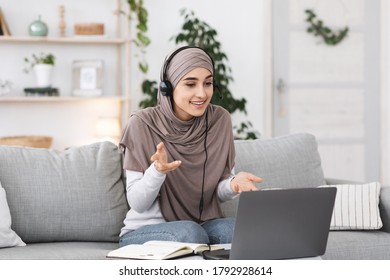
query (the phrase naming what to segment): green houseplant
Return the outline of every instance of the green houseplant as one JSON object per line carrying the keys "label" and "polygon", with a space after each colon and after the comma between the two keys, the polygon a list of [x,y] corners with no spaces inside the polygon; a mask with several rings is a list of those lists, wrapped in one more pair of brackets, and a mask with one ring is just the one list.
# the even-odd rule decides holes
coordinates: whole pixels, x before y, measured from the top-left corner
{"label": "green houseplant", "polygon": [[340,43],[347,35],[349,31],[349,28],[347,27],[337,32],[334,31],[330,28],[324,24],[323,20],[318,19],[317,16],[313,10],[309,9],[308,9],[304,11],[307,15],[307,19],[306,20],[309,24],[310,25],[307,29],[307,33],[311,33],[315,36],[320,36],[327,45],[336,45]]}
{"label": "green houseplant", "polygon": [[55,64],[55,57],[53,54],[49,53],[46,53],[48,54],[41,52],[43,53],[37,54],[32,54],[30,58],[26,57],[25,56],[24,60],[27,65],[26,69],[25,67],[25,72],[27,73],[33,69],[36,65],[41,64],[51,65],[54,66]]}
{"label": "green houseplant", "polygon": [[147,35],[148,25],[147,26],[148,18],[148,13],[144,5],[143,0],[127,0],[129,11],[130,12],[126,13],[130,22],[136,19],[136,23],[135,27],[136,31],[136,35],[132,41],[136,46],[139,51],[136,55],[139,61],[138,66],[142,73],[146,74],[148,70],[148,64],[145,59],[146,47],[151,43],[150,39]]}
{"label": "green houseplant", "polygon": [[24,60],[27,65],[28,66],[24,69],[27,74],[32,70],[34,71],[36,79],[37,87],[42,88],[51,87],[51,81],[53,68],[55,64],[55,56],[50,53],[42,53],[38,54],[34,54],[29,58],[26,57]]}
{"label": "green houseplant", "polygon": [[[243,98],[239,99],[235,99],[229,89],[229,83],[233,80],[231,68],[228,65],[228,57],[223,51],[221,45],[217,38],[217,31],[205,22],[198,19],[193,12],[188,12],[182,9],[181,14],[184,17],[184,21],[181,32],[171,38],[177,44],[185,43],[187,45],[200,47],[206,50],[213,58],[215,66],[215,71],[214,76],[218,83],[223,98],[219,99],[219,94],[215,94],[212,99],[212,103],[219,105],[228,110],[231,114],[238,111],[247,114],[245,107],[247,101]],[[144,108],[157,105],[158,84],[156,81],[144,80],[142,84],[142,90],[146,97],[140,102],[139,107]],[[249,122],[243,122],[238,126],[234,127],[235,139],[256,139],[258,134],[250,129],[253,125]]]}

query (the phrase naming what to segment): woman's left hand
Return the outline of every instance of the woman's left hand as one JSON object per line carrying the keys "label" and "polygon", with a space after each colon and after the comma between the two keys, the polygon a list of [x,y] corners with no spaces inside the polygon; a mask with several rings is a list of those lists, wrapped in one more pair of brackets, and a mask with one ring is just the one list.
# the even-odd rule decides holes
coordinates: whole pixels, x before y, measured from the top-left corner
{"label": "woman's left hand", "polygon": [[230,182],[232,190],[237,193],[239,193],[249,191],[257,191],[258,189],[255,185],[255,183],[259,183],[263,181],[263,179],[250,173],[246,172],[239,172]]}

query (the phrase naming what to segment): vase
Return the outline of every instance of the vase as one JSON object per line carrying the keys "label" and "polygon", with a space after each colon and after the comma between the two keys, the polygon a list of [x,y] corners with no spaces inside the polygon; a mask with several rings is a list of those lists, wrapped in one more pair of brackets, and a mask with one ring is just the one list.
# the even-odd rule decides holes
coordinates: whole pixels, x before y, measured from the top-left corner
{"label": "vase", "polygon": [[37,87],[50,87],[51,85],[52,73],[53,69],[53,65],[45,64],[38,64],[33,67],[36,79]]}
{"label": "vase", "polygon": [[48,32],[48,28],[46,24],[42,21],[41,20],[41,16],[38,16],[36,20],[31,23],[29,27],[29,35],[32,36],[44,37],[47,36]]}

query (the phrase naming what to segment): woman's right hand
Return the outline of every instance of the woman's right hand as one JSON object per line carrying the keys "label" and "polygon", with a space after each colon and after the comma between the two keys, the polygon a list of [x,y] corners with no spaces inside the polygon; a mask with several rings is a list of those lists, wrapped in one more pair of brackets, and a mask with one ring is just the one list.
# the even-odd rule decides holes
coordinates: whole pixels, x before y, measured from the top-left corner
{"label": "woman's right hand", "polygon": [[151,161],[153,161],[156,168],[159,172],[163,173],[167,173],[176,169],[181,165],[181,161],[179,160],[178,160],[168,163],[168,158],[163,142],[160,142],[156,147],[156,152],[150,157]]}
{"label": "woman's right hand", "polygon": [[250,191],[256,191],[258,190],[255,184],[256,183],[260,183],[264,180],[260,177],[259,177],[247,172],[239,172],[239,173],[235,175],[231,181],[231,187],[234,192],[238,193]]}

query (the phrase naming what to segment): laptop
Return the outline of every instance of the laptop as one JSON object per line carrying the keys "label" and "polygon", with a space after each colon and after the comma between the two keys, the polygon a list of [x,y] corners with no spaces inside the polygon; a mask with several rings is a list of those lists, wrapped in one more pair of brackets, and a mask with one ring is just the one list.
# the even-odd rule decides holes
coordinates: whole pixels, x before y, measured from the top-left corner
{"label": "laptop", "polygon": [[263,190],[240,193],[233,236],[230,250],[223,250],[204,252],[203,257],[207,259],[257,260],[265,259],[270,260],[318,257],[325,253],[336,192],[336,187],[326,187],[322,188],[308,188]]}

